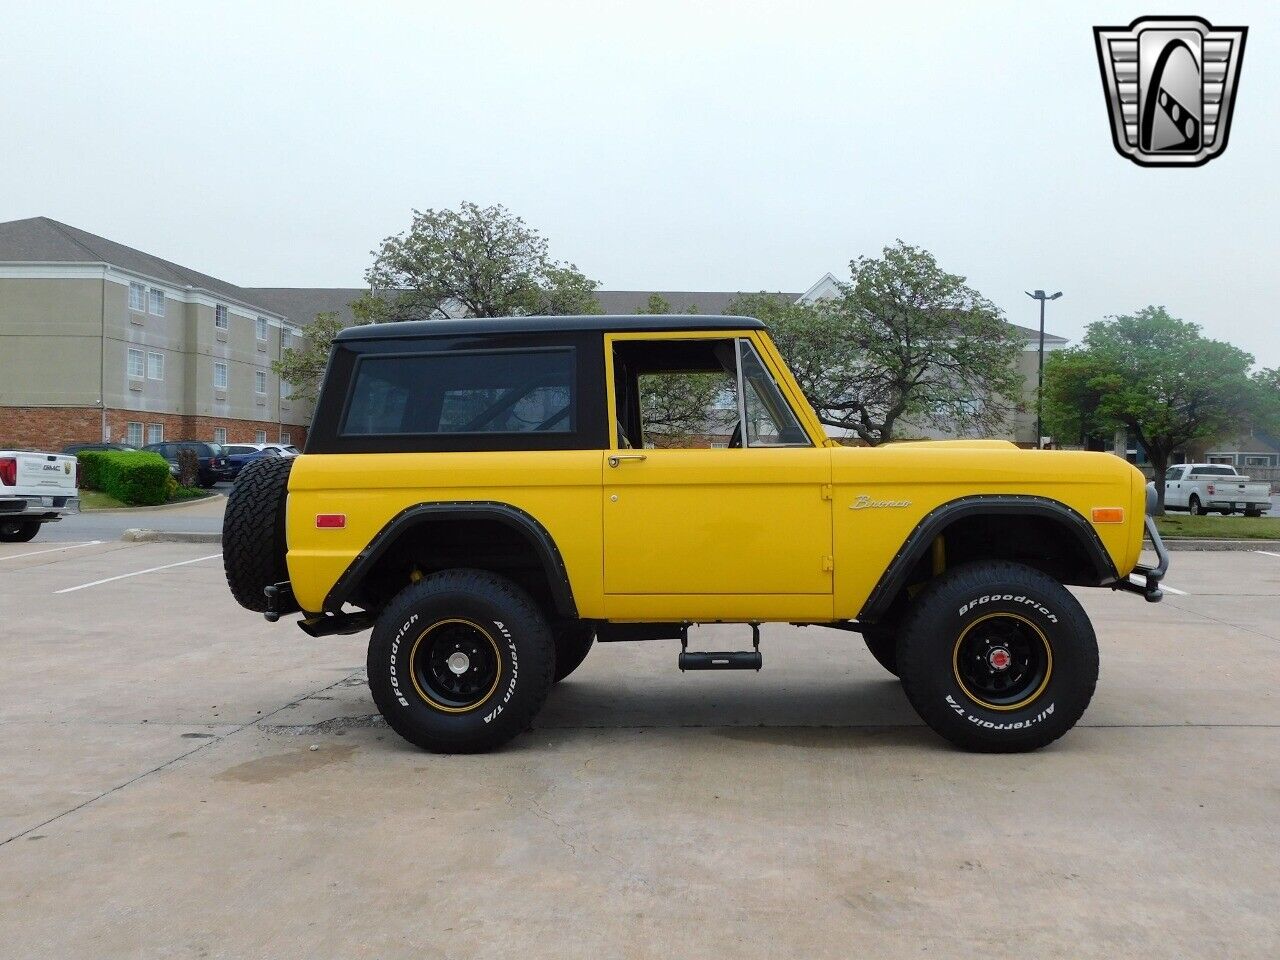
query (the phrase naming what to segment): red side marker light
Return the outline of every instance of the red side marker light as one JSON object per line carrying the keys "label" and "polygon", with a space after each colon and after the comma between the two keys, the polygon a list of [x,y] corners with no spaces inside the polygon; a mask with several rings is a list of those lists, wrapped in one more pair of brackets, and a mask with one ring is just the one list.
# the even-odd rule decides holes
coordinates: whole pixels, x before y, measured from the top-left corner
{"label": "red side marker light", "polygon": [[343,514],[320,514],[316,516],[316,528],[345,528],[346,522],[346,516]]}

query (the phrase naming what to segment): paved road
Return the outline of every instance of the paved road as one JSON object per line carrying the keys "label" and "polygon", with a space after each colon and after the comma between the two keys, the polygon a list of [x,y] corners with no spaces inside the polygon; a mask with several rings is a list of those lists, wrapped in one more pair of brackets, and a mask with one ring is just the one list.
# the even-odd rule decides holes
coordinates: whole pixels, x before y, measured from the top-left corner
{"label": "paved road", "polygon": [[141,509],[114,511],[92,511],[69,517],[43,527],[33,543],[99,540],[119,540],[124,530],[131,528],[145,528],[172,531],[221,532],[226,495],[231,491],[231,484],[220,484],[215,487],[218,497],[193,504],[153,510]]}
{"label": "paved road", "polygon": [[[1280,937],[1280,838],[1275,829],[1280,773],[1280,558],[1254,553],[1176,554],[1170,584],[1190,592],[1156,605],[1105,590],[1079,591],[1097,627],[1103,660],[1098,692],[1081,726],[1050,748],[1032,755],[982,756],[954,752],[919,724],[897,684],[874,663],[855,635],[815,628],[765,627],[762,673],[677,673],[675,643],[603,644],[554,692],[533,730],[494,755],[439,757],[408,748],[377,719],[363,677],[365,636],[308,639],[288,623],[269,625],[230,602],[214,546],[113,543],[84,547],[0,544],[0,771],[0,957],[287,957],[752,958],[945,957],[1021,958],[1212,957],[1273,960]],[[699,646],[724,649],[746,641],[745,629],[721,626],[695,632]]]}

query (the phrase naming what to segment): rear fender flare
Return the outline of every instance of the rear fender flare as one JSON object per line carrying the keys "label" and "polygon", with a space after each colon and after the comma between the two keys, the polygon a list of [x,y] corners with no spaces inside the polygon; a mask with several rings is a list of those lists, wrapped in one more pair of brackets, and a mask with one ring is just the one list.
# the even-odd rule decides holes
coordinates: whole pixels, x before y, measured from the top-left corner
{"label": "rear fender flare", "polygon": [[532,547],[547,578],[557,614],[569,619],[577,619],[577,610],[564,561],[554,541],[544,526],[535,518],[519,508],[506,503],[486,501],[421,503],[408,507],[392,518],[354,559],[330,590],[324,601],[324,611],[336,613],[388,549],[405,533],[415,527],[440,520],[478,520],[497,521],[517,531]]}

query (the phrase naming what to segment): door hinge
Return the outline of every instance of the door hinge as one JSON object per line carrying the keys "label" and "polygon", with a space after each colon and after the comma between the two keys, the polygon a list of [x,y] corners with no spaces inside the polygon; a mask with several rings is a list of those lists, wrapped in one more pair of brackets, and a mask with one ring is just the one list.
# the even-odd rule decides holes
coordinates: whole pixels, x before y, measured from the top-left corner
{"label": "door hinge", "polygon": [[832,484],[825,484],[820,487],[821,493],[821,500],[831,501],[833,499],[832,488]]}
{"label": "door hinge", "polygon": [[829,572],[834,570],[834,557],[829,555],[822,558],[822,570],[825,572]]}

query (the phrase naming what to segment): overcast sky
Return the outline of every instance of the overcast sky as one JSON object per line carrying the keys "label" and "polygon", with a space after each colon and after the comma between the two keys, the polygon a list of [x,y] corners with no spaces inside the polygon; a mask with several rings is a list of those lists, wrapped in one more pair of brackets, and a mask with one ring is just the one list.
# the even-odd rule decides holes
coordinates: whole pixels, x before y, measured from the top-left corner
{"label": "overcast sky", "polygon": [[[1090,321],[1155,302],[1254,353],[1266,365],[1280,365],[1280,5],[1198,2],[1168,10],[1140,4],[895,4],[479,3],[45,3],[6,6],[0,60],[0,221],[44,214],[246,286],[358,286],[375,243],[407,226],[410,209],[502,202],[550,237],[553,251],[611,289],[797,290],[898,238],[927,247],[1022,324],[1035,325],[1035,305],[1021,291],[1041,287],[1066,293],[1049,307],[1049,329],[1075,339]],[[1138,168],[1112,148],[1091,28],[1171,11],[1196,13],[1216,24],[1250,26],[1230,147],[1207,166],[1186,170]]]}

